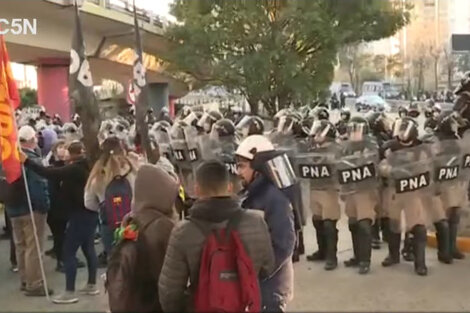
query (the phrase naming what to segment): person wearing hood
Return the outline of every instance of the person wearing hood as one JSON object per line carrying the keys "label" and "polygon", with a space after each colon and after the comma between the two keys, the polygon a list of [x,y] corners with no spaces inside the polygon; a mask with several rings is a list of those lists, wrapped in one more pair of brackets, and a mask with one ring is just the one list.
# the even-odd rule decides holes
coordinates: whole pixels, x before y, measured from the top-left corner
{"label": "person wearing hood", "polygon": [[[138,243],[126,240],[120,242],[111,255],[108,267],[107,278],[108,296],[111,312],[162,312],[157,290],[158,282],[171,232],[178,219],[174,207],[179,190],[179,186],[176,180],[161,168],[149,164],[141,166],[137,173],[135,184],[135,194],[132,218],[124,223],[122,229],[131,228],[138,230]],[[154,188],[157,183],[159,188]]]}
{"label": "person wearing hood", "polygon": [[[275,257],[275,270],[268,279],[261,281],[261,287],[263,306],[263,312],[285,312],[287,303],[293,298],[293,282],[294,276],[292,258],[296,242],[296,235],[294,223],[294,214],[287,188],[282,188],[274,183],[275,179],[270,178],[269,173],[280,173],[279,169],[272,171],[266,171],[266,165],[278,163],[273,161],[282,161],[282,158],[275,157],[278,153],[271,142],[266,137],[259,135],[253,135],[245,139],[239,146],[236,152],[238,172],[244,186],[246,194],[242,207],[261,211],[270,230],[271,242]],[[288,176],[280,175],[276,178],[280,180]]]}
{"label": "person wearing hood", "polygon": [[190,210],[191,220],[186,220],[179,223],[172,232],[159,281],[159,295],[162,308],[165,312],[177,312],[192,311],[192,302],[186,304],[187,292],[191,300],[196,291],[201,259],[206,237],[202,229],[212,230],[226,228],[229,221],[237,214],[240,218],[236,227],[245,250],[252,261],[254,271],[260,279],[267,279],[272,271],[274,263],[274,257],[269,235],[268,228],[261,215],[249,210],[242,210],[238,200],[232,197],[232,186],[230,182],[230,175],[224,164],[218,161],[205,161],[196,169],[196,184],[195,191],[198,199]]}

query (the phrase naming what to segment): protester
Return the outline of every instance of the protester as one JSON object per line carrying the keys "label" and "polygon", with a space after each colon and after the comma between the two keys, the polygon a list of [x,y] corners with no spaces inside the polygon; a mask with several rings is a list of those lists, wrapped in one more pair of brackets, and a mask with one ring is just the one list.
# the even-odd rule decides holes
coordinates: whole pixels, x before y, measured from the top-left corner
{"label": "protester", "polygon": [[257,156],[264,152],[274,152],[274,146],[266,137],[259,135],[255,135],[247,138],[241,143],[236,152],[238,172],[244,186],[245,187],[246,197],[242,205],[245,208],[260,210],[264,213],[264,217],[270,231],[271,237],[271,243],[274,250],[275,260],[275,267],[274,274],[270,276],[267,280],[261,282],[261,288],[263,299],[263,311],[268,312],[284,312],[286,308],[287,302],[291,300],[293,296],[293,279],[294,277],[292,259],[296,239],[293,210],[288,198],[284,195],[282,191],[275,186],[266,175],[260,172],[261,165]]}
{"label": "protester", "polygon": [[88,282],[86,286],[80,290],[80,293],[87,295],[96,295],[100,292],[96,286],[97,266],[97,259],[94,244],[94,236],[98,221],[98,215],[97,211],[87,209],[84,204],[84,193],[85,187],[89,173],[89,167],[85,155],[83,144],[78,141],[70,143],[68,150],[69,158],[66,165],[62,167],[44,167],[40,164],[28,158],[25,161],[25,166],[37,173],[49,179],[62,180],[62,185],[61,192],[66,200],[70,211],[63,248],[63,255],[66,278],[66,289],[64,293],[52,301],[57,304],[69,304],[78,302],[78,298],[75,294],[75,284],[77,268],[77,261],[76,254],[80,246],[86,259],[88,268]]}
{"label": "protester", "polygon": [[130,239],[125,237],[112,253],[110,259],[107,272],[107,289],[111,312],[162,312],[157,289],[158,281],[171,231],[177,220],[177,216],[173,206],[180,190],[176,180],[159,167],[152,165],[143,165],[138,171],[135,183],[135,194],[132,220],[123,227],[127,233],[131,229],[137,232],[137,237]]}
{"label": "protester", "polygon": [[[46,255],[52,256],[57,259],[56,271],[61,272],[65,272],[63,261],[63,245],[65,236],[65,232],[69,214],[69,205],[68,200],[65,196],[61,179],[50,179],[48,182],[51,207],[48,217],[47,222],[50,228],[53,238],[53,249],[46,251]],[[58,168],[63,167],[68,156],[68,153],[65,141],[60,140],[51,148],[51,155],[47,162],[51,167]]]}
{"label": "protester", "polygon": [[107,220],[106,213],[103,205],[107,188],[112,181],[117,177],[124,177],[128,182],[130,187],[133,189],[138,166],[137,161],[129,157],[126,153],[120,141],[117,137],[109,137],[101,144],[102,154],[92,169],[85,190],[85,206],[91,210],[100,212],[100,220],[101,236],[103,243],[106,256],[109,257],[113,243],[113,235],[114,225],[110,225]]}
{"label": "protester", "polygon": [[[13,196],[16,200],[6,205],[7,213],[11,219],[21,284],[19,289],[25,292],[25,296],[45,296],[46,292],[40,268],[40,254],[43,250],[47,213],[50,207],[47,182],[39,176],[26,168],[26,177],[33,213],[31,217],[28,201],[22,177],[14,183],[15,186],[14,191],[20,194]],[[37,150],[37,136],[35,130],[30,126],[24,126],[19,129],[18,135],[23,153],[34,162],[40,162],[41,158]],[[35,237],[37,237],[39,244],[38,249]],[[50,289],[49,294],[54,292]],[[33,216],[35,227],[33,227]]]}
{"label": "protester", "polygon": [[254,271],[264,281],[272,271],[274,258],[267,227],[261,215],[248,211],[242,210],[238,201],[232,197],[232,187],[230,183],[230,177],[225,165],[216,161],[205,161],[196,169],[196,184],[195,191],[198,199],[190,211],[191,220],[182,222],[176,226],[171,235],[159,281],[159,295],[162,308],[165,312],[173,312],[192,311],[193,303],[187,301],[186,293],[190,293],[189,300],[193,297],[197,287],[196,284],[199,279],[201,258],[206,237],[204,233],[217,229],[225,228],[231,219],[236,215],[240,214],[240,221],[235,228],[239,234],[244,247],[252,262]]}

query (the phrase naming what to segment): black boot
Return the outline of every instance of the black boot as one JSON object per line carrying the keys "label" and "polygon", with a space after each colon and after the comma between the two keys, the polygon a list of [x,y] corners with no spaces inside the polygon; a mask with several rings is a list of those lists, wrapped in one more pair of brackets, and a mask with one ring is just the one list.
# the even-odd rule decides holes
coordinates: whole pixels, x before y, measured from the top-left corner
{"label": "black boot", "polygon": [[337,267],[337,251],[338,231],[336,227],[337,221],[331,220],[324,220],[324,228],[326,243],[325,249],[326,263],[324,268],[328,271],[333,270]]}
{"label": "black boot", "polygon": [[434,224],[436,231],[436,236],[438,251],[438,259],[441,263],[450,264],[453,262],[452,256],[451,256],[449,247],[450,243],[449,234],[449,226],[447,220],[442,220]]}
{"label": "black boot", "polygon": [[316,233],[316,241],[317,239],[318,250],[311,255],[308,255],[306,259],[309,261],[313,262],[318,261],[324,261],[325,259],[325,238],[324,225],[324,221],[312,219],[313,223]]}
{"label": "black boot", "polygon": [[372,220],[368,219],[365,219],[358,222],[358,226],[357,230],[358,236],[358,248],[359,270],[359,274],[367,274],[370,270],[371,257],[372,241]]}
{"label": "black boot", "polygon": [[380,229],[380,219],[376,219],[375,222],[372,227],[372,248],[375,249],[379,249],[381,248]]}
{"label": "black boot", "polygon": [[413,244],[413,239],[412,232],[407,232],[405,233],[404,246],[401,252],[403,257],[405,261],[409,262],[413,262],[414,261]]}
{"label": "black boot", "polygon": [[382,234],[382,238],[384,242],[387,242],[388,235],[390,231],[390,219],[387,217],[382,217],[384,218],[380,218],[380,223]]}
{"label": "black boot", "polygon": [[388,234],[388,239],[387,237],[388,244],[389,254],[382,263],[382,266],[387,267],[400,263],[400,251],[401,235],[400,233],[396,233],[389,231]]}
{"label": "black boot", "polygon": [[451,255],[453,258],[458,260],[465,259],[465,255],[459,251],[459,250],[457,246],[457,241],[458,229],[460,221],[460,213],[458,208],[452,208],[450,213],[449,216],[449,235],[450,243],[449,247]]}
{"label": "black boot", "polygon": [[350,222],[349,225],[349,229],[351,233],[352,242],[353,246],[353,256],[350,260],[344,261],[344,265],[347,267],[356,267],[359,265],[358,254],[358,245],[357,222]]}
{"label": "black boot", "polygon": [[424,225],[416,225],[412,231],[414,236],[413,240],[413,244],[414,262],[415,272],[420,276],[427,276],[427,268],[425,262],[425,252],[427,240],[426,229]]}

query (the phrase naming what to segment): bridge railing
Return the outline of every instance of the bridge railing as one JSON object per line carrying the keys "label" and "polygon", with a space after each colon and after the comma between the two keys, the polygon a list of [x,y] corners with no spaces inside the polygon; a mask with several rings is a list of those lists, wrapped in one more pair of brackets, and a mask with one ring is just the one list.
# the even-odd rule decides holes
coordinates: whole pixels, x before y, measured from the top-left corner
{"label": "bridge railing", "polygon": [[[100,4],[108,9],[115,10],[130,15],[134,14],[133,4],[133,0],[87,0],[87,1]],[[167,22],[164,18],[153,12],[137,7],[137,15],[139,19],[158,27],[163,28]]]}

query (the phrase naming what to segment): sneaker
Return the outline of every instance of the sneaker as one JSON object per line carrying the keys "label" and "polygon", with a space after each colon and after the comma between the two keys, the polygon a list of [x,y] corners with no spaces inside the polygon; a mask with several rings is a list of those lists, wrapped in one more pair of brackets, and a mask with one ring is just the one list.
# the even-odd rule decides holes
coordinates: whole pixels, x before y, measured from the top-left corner
{"label": "sneaker", "polygon": [[17,266],[18,265],[12,265],[10,269],[13,273],[17,273],[19,270]]}
{"label": "sneaker", "polygon": [[100,292],[98,288],[97,289],[96,284],[87,284],[84,288],[80,289],[79,292],[81,294],[93,296],[98,295]]}
{"label": "sneaker", "polygon": [[[45,291],[44,286],[41,285],[33,289],[26,289],[25,294],[25,296],[32,297],[45,297],[46,295]],[[51,289],[48,290],[49,295],[51,295],[53,294],[53,290]]]}
{"label": "sneaker", "polygon": [[52,300],[54,304],[70,304],[77,303],[79,300],[77,296],[76,298],[75,292],[66,291],[66,292],[57,297]]}

